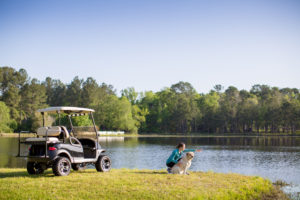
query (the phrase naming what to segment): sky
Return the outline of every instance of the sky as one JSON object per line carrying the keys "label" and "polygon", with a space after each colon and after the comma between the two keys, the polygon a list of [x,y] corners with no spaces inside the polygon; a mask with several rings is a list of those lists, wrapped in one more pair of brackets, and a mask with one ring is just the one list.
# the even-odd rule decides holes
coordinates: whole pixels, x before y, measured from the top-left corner
{"label": "sky", "polygon": [[221,84],[226,88],[232,85],[240,89],[250,89],[255,84],[266,84],[270,86],[300,88],[300,1],[296,0],[218,0],[153,0],[149,1],[133,0],[48,0],[0,0],[0,66],[8,66],[18,69],[22,68],[26,69],[31,78],[36,78],[42,81],[48,76],[55,79],[59,79],[65,83],[70,83],[75,76],[82,78],[93,77],[100,83],[112,84],[118,91],[128,87],[133,87],[138,91],[144,91],[149,90],[158,91],[180,81],[190,82],[198,92],[203,93],[209,92],[215,84]]}

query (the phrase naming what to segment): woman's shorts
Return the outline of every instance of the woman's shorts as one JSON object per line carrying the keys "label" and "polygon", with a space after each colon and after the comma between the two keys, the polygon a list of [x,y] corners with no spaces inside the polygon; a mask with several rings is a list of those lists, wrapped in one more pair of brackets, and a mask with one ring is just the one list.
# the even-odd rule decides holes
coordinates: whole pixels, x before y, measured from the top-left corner
{"label": "woman's shorts", "polygon": [[171,168],[177,163],[171,162],[166,164],[167,166],[167,167]]}

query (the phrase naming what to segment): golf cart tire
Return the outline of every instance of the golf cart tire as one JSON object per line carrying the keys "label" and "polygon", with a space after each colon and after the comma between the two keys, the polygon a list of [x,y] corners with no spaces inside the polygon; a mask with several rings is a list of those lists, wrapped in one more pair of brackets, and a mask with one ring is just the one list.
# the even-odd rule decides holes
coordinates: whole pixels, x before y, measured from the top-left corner
{"label": "golf cart tire", "polygon": [[65,157],[58,157],[54,162],[52,168],[54,175],[59,176],[65,176],[69,175],[69,174],[71,170],[71,163],[69,159]]}
{"label": "golf cart tire", "polygon": [[72,164],[72,168],[75,172],[76,171],[87,169],[86,168],[85,164],[83,167],[82,164]]}
{"label": "golf cart tire", "polygon": [[27,171],[30,175],[39,174],[43,174],[44,170],[41,165],[37,164],[39,163],[31,162],[27,162]]}
{"label": "golf cart tire", "polygon": [[[98,172],[108,172],[110,170],[111,166],[111,161],[109,157],[105,155],[100,155],[96,163],[95,162],[95,167]],[[107,164],[108,162],[108,166]]]}

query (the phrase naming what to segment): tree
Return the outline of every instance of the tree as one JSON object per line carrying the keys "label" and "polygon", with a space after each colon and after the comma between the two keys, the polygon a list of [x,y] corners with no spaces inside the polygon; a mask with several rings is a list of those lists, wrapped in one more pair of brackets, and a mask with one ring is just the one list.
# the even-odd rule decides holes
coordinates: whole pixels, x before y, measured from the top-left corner
{"label": "tree", "polygon": [[0,67],[0,95],[3,95],[7,90],[9,86],[9,84],[13,85],[20,89],[21,89],[24,84],[28,81],[28,76],[26,70],[22,69],[21,69],[18,71],[17,72],[14,68],[8,67]]}
{"label": "tree", "polygon": [[[48,77],[41,83],[36,79],[29,79],[25,69],[16,70],[10,67],[0,67],[0,98],[2,102],[1,125],[2,129],[16,130],[22,128],[34,131],[40,124],[41,119],[36,110],[46,106],[70,106],[91,107],[95,109],[95,119],[101,130],[123,130],[127,132],[160,133],[198,133],[202,132],[215,133],[234,133],[238,132],[249,133],[256,131],[294,133],[300,128],[300,93],[298,88],[279,88],[266,85],[253,85],[250,91],[240,90],[232,86],[223,91],[223,85],[216,85],[208,94],[199,94],[190,83],[181,81],[163,89],[157,92],[147,91],[140,94],[132,87],[121,90],[121,97],[117,96],[114,87],[105,83],[99,84],[91,76],[84,80],[76,76],[67,86],[59,80]],[[74,123],[81,125],[90,125],[84,116]]]}
{"label": "tree", "polygon": [[21,100],[20,92],[22,88],[28,80],[28,76],[26,70],[22,69],[18,71],[10,67],[0,67],[0,100],[5,102],[5,103],[10,109],[10,115],[12,119],[19,121],[21,120],[20,115],[19,105]]}
{"label": "tree", "polygon": [[241,90],[240,92],[241,102],[240,102],[237,115],[238,115],[238,117],[242,131],[243,132],[253,132],[253,126],[256,119],[258,108],[258,101],[257,97],[253,94],[252,94],[245,90]]}
{"label": "tree", "polygon": [[218,127],[219,128],[219,132],[223,133],[224,127],[221,127],[220,122],[221,124],[220,113],[219,115],[220,106],[219,101],[220,97],[218,93],[214,91],[212,91],[208,94],[204,95],[199,98],[198,102],[198,106],[202,112],[201,122],[200,125],[200,129],[204,132],[212,133],[217,132]]}
{"label": "tree", "polygon": [[195,89],[193,87],[190,83],[181,81],[177,83],[172,85],[171,88],[172,91],[178,94],[193,95],[196,93]]}
{"label": "tree", "polygon": [[6,90],[3,94],[2,98],[3,100],[10,109],[10,114],[13,119],[17,119],[17,120],[21,119],[19,107],[20,107],[21,97],[20,93],[20,89],[15,85],[11,83],[9,83]]}
{"label": "tree", "polygon": [[68,86],[67,84],[66,97],[66,105],[71,106],[82,106],[82,87],[83,79],[79,79],[79,78],[77,75]]}
{"label": "tree", "polygon": [[126,97],[131,103],[133,105],[137,103],[138,94],[133,87],[129,87],[129,88],[121,90],[121,95]]}
{"label": "tree", "polygon": [[[89,116],[90,115],[83,115],[81,116],[71,117],[72,119],[72,124],[74,127],[79,126],[79,127],[81,126],[85,127],[86,126],[93,126],[92,121]],[[56,125],[60,124],[69,128],[70,130],[70,123],[68,115],[63,113],[58,117],[59,116],[54,116],[56,117],[54,125]]]}
{"label": "tree", "polygon": [[171,86],[171,88],[165,88],[159,92],[154,96],[153,93],[145,93],[147,99],[141,99],[141,104],[143,108],[147,108],[149,112],[147,116],[150,120],[145,119],[153,126],[148,126],[142,125],[142,127],[148,127],[147,129],[148,133],[151,129],[156,132],[172,132],[189,133],[197,129],[197,121],[196,119],[199,113],[199,109],[197,106],[197,99],[198,95],[195,90],[190,83],[184,82],[180,82]]}
{"label": "tree", "polygon": [[148,133],[156,133],[160,132],[161,114],[161,108],[159,100],[159,98],[156,94],[151,91],[146,91],[146,92],[142,94],[142,97],[140,103],[139,101],[139,106],[146,111],[147,111],[147,117],[146,117],[144,122],[141,123],[141,129],[140,127],[141,132]]}
{"label": "tree", "polygon": [[11,125],[14,123],[10,118],[10,111],[8,107],[6,106],[4,102],[0,101],[0,133],[8,133],[12,131]]}
{"label": "tree", "polygon": [[225,94],[221,96],[220,102],[221,108],[220,108],[225,120],[224,123],[225,123],[224,128],[225,126],[225,132],[229,131],[229,132],[233,133],[237,133],[240,132],[238,125],[239,124],[239,120],[237,115],[238,111],[238,107],[241,100],[239,92],[236,87],[231,86],[227,89],[225,90]]}
{"label": "tree", "polygon": [[42,84],[45,86],[46,90],[47,100],[47,104],[51,106],[61,106],[66,105],[66,85],[61,82],[60,80],[52,79],[49,77],[47,77],[45,81]]}
{"label": "tree", "polygon": [[85,107],[87,107],[97,101],[98,96],[97,92],[99,87],[95,79],[89,77],[83,82],[82,87],[82,105]]}
{"label": "tree", "polygon": [[222,85],[218,84],[214,86],[214,90],[218,93],[222,93],[221,92],[224,88]]}
{"label": "tree", "polygon": [[286,94],[283,100],[280,110],[280,115],[282,119],[282,130],[284,133],[287,132],[295,133],[297,128],[300,124],[300,101],[297,99],[295,93],[294,95],[292,94],[290,95]]}
{"label": "tree", "polygon": [[121,97],[120,99],[114,95],[107,95],[95,104],[93,108],[98,111],[95,114],[95,120],[98,126],[99,125],[100,125],[100,129],[103,130],[123,130],[127,132],[129,132],[136,133],[138,129],[137,125],[138,121],[132,117],[132,109],[131,104],[126,97]]}
{"label": "tree", "polygon": [[44,85],[40,84],[38,80],[36,79],[32,79],[30,83],[25,84],[21,92],[22,100],[20,105],[21,111],[23,114],[24,121],[23,122],[23,128],[27,129],[28,130],[34,131],[40,126],[41,116],[35,112],[39,109],[47,106],[46,102],[47,98],[46,93],[46,89]]}

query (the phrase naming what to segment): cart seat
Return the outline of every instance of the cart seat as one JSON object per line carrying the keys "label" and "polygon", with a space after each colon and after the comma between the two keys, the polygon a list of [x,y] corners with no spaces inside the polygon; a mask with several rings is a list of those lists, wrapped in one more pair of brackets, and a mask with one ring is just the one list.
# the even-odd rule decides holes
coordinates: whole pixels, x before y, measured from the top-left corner
{"label": "cart seat", "polygon": [[[25,141],[26,142],[32,143],[35,142],[45,142],[46,140],[46,138],[26,138]],[[58,143],[59,141],[59,139],[55,137],[50,137],[48,138],[47,139],[47,143]]]}
{"label": "cart seat", "polygon": [[70,137],[70,135],[66,127],[65,126],[61,126],[62,131],[65,133],[65,137],[66,139]]}
{"label": "cart seat", "polygon": [[56,137],[60,135],[61,131],[61,127],[57,126],[52,126],[50,127],[42,127],[38,128],[37,133],[38,136],[45,136],[47,135],[49,137]]}

